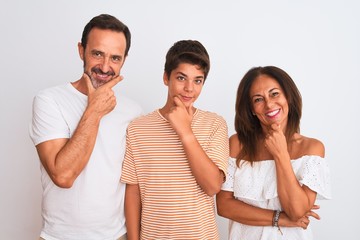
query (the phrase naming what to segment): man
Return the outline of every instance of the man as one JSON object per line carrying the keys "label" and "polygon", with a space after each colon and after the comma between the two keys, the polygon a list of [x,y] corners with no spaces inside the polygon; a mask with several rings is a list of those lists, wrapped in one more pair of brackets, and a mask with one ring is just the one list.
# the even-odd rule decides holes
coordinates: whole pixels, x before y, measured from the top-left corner
{"label": "man", "polygon": [[127,145],[121,181],[126,182],[125,210],[128,239],[220,239],[216,224],[213,197],[220,189],[227,166],[227,160],[229,155],[227,126],[225,120],[217,114],[197,109],[193,105],[200,94],[210,68],[210,63],[207,51],[200,42],[191,40],[183,40],[174,44],[167,53],[163,80],[168,89],[167,101],[163,107],[133,121],[129,126],[127,136]]}
{"label": "man", "polygon": [[73,240],[126,239],[126,232],[123,205],[125,185],[119,182],[125,146],[125,136],[128,123],[141,114],[141,108],[133,101],[123,96],[118,95],[112,88],[123,79],[120,72],[129,51],[131,36],[128,27],[113,16],[103,14],[93,18],[84,28],[81,41],[78,45],[79,54],[84,63],[84,73],[80,79],[74,82],[41,91],[34,99],[33,108],[33,117],[30,129],[30,135],[36,147],[41,163],[43,194],[42,208],[43,226],[40,239],[68,239]]}

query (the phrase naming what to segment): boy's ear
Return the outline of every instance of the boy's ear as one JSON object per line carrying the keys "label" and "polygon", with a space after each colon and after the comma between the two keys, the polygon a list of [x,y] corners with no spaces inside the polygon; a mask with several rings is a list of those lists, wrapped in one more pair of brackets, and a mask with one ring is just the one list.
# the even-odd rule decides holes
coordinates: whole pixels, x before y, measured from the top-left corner
{"label": "boy's ear", "polygon": [[169,81],[167,73],[164,71],[163,78],[164,85],[168,86],[168,83]]}

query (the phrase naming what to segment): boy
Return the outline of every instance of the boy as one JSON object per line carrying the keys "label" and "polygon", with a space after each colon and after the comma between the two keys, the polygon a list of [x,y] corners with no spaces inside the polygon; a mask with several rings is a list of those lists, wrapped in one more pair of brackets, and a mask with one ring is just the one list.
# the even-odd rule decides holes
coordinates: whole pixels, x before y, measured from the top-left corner
{"label": "boy", "polygon": [[163,107],[133,121],[129,126],[127,134],[127,146],[121,181],[126,183],[125,206],[125,211],[128,239],[219,239],[215,218],[213,196],[219,191],[224,178],[229,154],[227,125],[224,119],[216,114],[196,109],[193,104],[199,96],[210,68],[209,54],[200,42],[191,40],[182,40],[174,44],[167,53],[163,80],[168,89],[167,101]]}

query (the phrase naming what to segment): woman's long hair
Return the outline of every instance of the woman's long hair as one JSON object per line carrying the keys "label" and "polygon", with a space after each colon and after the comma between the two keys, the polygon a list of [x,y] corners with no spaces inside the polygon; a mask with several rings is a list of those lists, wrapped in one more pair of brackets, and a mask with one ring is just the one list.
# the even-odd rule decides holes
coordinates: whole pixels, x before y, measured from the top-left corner
{"label": "woman's long hair", "polygon": [[274,66],[267,66],[263,67],[256,67],[249,70],[244,76],[240,82],[237,92],[235,111],[235,129],[242,149],[237,157],[237,165],[239,165],[240,160],[246,158],[245,160],[250,161],[251,165],[256,159],[259,141],[264,138],[260,122],[256,115],[253,115],[252,103],[250,95],[250,89],[254,81],[261,75],[265,75],[270,77],[277,81],[281,87],[286,97],[289,109],[287,125],[285,132],[286,138],[288,142],[294,134],[300,132],[300,124],[302,105],[302,100],[301,95],[293,80],[286,72],[279,68]]}

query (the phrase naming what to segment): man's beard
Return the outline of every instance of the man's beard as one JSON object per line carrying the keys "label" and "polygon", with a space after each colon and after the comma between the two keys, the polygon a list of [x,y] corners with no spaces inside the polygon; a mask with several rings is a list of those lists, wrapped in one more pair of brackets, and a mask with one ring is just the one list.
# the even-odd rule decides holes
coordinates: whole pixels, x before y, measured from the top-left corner
{"label": "man's beard", "polygon": [[[112,80],[114,78],[115,74],[112,70],[109,70],[109,71],[105,73],[98,67],[93,67],[90,72],[86,72],[85,68],[86,64],[85,60],[84,62],[84,71],[89,77],[94,88],[96,89],[101,86]],[[109,76],[113,76],[107,81],[100,81],[93,77],[91,73],[100,74]]]}

